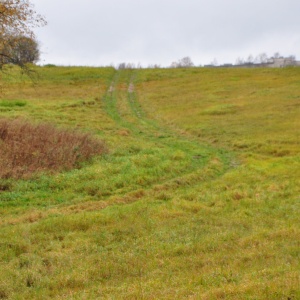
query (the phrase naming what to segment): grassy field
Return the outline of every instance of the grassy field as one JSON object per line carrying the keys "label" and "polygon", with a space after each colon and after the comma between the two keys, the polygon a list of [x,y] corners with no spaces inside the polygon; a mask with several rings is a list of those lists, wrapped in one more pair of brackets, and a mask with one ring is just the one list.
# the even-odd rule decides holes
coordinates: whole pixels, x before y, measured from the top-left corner
{"label": "grassy field", "polygon": [[40,173],[26,179],[0,179],[0,299],[294,299],[300,299],[300,154],[300,68],[270,69],[208,69],[202,68],[180,69],[115,70],[111,68],[37,67],[39,78],[36,86],[27,78],[19,77],[13,68],[3,74],[1,81],[0,117],[25,119],[29,122],[47,122],[65,130],[76,129],[105,141],[109,152],[82,164],[80,168],[58,173]]}

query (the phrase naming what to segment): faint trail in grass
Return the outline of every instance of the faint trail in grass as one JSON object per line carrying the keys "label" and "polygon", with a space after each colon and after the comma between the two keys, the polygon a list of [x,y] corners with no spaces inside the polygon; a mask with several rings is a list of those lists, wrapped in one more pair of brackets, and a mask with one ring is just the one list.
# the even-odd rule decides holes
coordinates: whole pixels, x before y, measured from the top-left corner
{"label": "faint trail in grass", "polygon": [[[185,162],[180,170],[169,174],[159,174],[156,179],[148,188],[153,188],[155,184],[169,182],[173,180],[186,177],[192,174],[197,174],[201,177],[205,176],[206,171],[210,178],[212,169],[215,176],[219,176],[225,172],[230,168],[231,154],[225,150],[212,148],[211,146],[201,144],[187,137],[181,136],[165,126],[159,124],[154,120],[146,116],[137,98],[135,82],[138,75],[135,71],[123,70],[117,72],[110,87],[103,100],[107,114],[115,121],[117,126],[130,130],[135,139],[150,148],[154,153],[159,149],[165,151],[167,155],[162,159],[176,161],[181,160]],[[204,169],[213,161],[216,163],[211,165],[211,170]],[[203,169],[203,174],[198,171]]]}

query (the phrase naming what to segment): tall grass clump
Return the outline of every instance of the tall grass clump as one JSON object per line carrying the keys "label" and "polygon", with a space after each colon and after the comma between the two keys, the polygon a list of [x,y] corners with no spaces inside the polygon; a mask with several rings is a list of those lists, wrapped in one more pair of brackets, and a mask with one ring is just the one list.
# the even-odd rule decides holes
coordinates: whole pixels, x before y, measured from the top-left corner
{"label": "tall grass clump", "polygon": [[102,154],[106,152],[106,148],[104,142],[97,139],[86,133],[82,133],[72,130],[59,129],[50,124],[32,124],[27,121],[18,119],[14,120],[4,119],[0,119],[0,178],[27,178],[38,172],[51,171],[59,171],[71,169],[79,166],[79,164],[87,160],[93,156]]}

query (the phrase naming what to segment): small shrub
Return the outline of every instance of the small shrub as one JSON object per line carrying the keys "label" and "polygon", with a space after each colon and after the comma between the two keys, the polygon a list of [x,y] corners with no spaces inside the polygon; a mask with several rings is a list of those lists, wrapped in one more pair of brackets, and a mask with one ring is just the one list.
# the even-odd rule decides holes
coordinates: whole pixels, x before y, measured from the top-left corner
{"label": "small shrub", "polygon": [[56,65],[54,64],[47,64],[43,66],[45,67],[52,68],[56,67]]}
{"label": "small shrub", "polygon": [[23,120],[14,120],[0,119],[0,178],[26,178],[37,172],[44,171],[60,171],[78,167],[80,163],[87,160],[93,156],[102,154],[106,152],[106,148],[104,142],[94,138],[90,134],[77,132],[73,130],[65,130],[59,129],[49,124],[41,124],[35,125]]}
{"label": "small shrub", "polygon": [[210,107],[206,109],[202,112],[202,114],[207,115],[223,115],[227,114],[236,113],[237,109],[237,106],[230,104],[224,104],[222,105],[218,105]]}
{"label": "small shrub", "polygon": [[0,101],[0,107],[22,107],[26,105],[27,103],[25,101],[17,100],[13,101],[7,100],[4,100]]}

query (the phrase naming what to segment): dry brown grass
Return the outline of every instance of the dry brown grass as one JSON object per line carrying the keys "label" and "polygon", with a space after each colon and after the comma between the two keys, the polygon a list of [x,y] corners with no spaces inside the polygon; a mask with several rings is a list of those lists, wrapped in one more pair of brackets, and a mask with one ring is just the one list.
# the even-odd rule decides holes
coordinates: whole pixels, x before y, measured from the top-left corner
{"label": "dry brown grass", "polygon": [[102,154],[106,152],[106,148],[103,142],[97,139],[93,138],[90,134],[77,132],[73,130],[67,130],[59,129],[50,124],[40,124],[34,125],[27,121],[18,119],[14,120],[4,119],[0,119],[0,178],[27,178],[38,172],[49,171],[61,171],[77,167],[79,163],[87,160],[93,156]]}

